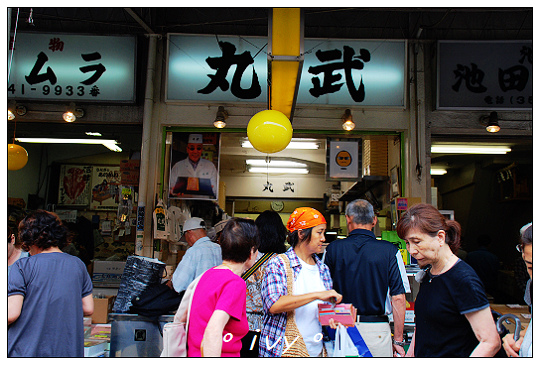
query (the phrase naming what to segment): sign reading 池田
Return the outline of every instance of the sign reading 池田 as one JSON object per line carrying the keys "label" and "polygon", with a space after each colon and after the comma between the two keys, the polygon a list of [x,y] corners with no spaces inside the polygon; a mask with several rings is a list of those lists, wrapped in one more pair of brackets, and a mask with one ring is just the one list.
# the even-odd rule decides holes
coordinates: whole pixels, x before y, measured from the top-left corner
{"label": "sign reading \u6c60\u7530", "polygon": [[487,110],[508,109],[532,109],[532,89],[533,85],[532,72],[532,41],[439,41],[438,46],[438,109],[483,109]]}
{"label": "sign reading \u6c60\u7530", "polygon": [[[406,41],[368,41],[325,39],[305,39],[304,44],[304,61],[297,100],[297,104],[318,104],[404,107],[405,93],[405,75]],[[168,45],[167,101],[175,101],[256,102],[267,103],[267,38],[259,37],[187,35],[169,34]]]}
{"label": "sign reading \u6c60\u7530", "polygon": [[135,102],[135,77],[136,39],[132,36],[94,36],[59,34],[17,33],[8,85],[8,97],[20,99],[56,100],[108,102]]}

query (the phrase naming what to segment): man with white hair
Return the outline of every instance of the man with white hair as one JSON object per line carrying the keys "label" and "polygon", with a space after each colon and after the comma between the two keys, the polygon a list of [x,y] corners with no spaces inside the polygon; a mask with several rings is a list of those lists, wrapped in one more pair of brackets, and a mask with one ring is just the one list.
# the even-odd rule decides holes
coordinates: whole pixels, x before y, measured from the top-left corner
{"label": "man with white hair", "polygon": [[[212,195],[217,198],[217,171],[215,165],[211,161],[201,158],[203,150],[203,134],[190,134],[188,138],[187,151],[188,157],[176,163],[171,169],[169,183],[170,195],[175,196],[179,196],[183,193],[191,193],[203,192],[205,188],[205,182],[209,182],[211,186],[211,191],[208,195]],[[188,179],[178,179],[184,177]],[[188,178],[198,178],[191,180]]]}
{"label": "man with white hair", "polygon": [[177,267],[171,280],[166,283],[179,293],[184,292],[191,282],[205,271],[222,263],[221,248],[218,244],[210,240],[206,233],[206,228],[204,220],[196,217],[192,217],[186,221],[183,227],[183,236],[189,247]]}

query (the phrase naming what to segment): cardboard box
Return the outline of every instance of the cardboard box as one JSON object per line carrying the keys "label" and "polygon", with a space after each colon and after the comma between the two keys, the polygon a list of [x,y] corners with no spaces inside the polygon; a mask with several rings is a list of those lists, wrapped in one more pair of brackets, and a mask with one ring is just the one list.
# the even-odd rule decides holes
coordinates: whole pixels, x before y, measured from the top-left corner
{"label": "cardboard box", "polygon": [[94,312],[92,315],[92,323],[108,323],[108,316],[112,311],[112,310],[116,296],[109,295],[102,298],[94,298]]}

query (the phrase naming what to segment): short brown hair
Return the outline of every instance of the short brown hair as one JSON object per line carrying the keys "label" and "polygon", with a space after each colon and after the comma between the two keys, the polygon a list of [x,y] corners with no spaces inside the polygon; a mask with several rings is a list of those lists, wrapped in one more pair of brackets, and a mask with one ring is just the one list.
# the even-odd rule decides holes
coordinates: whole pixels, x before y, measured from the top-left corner
{"label": "short brown hair", "polygon": [[250,219],[240,218],[232,218],[227,223],[221,232],[220,240],[220,244],[222,251],[222,259],[238,263],[243,263],[248,260],[252,251],[258,249],[259,243],[258,231],[254,221]]}
{"label": "short brown hair", "polygon": [[397,223],[397,234],[402,240],[411,229],[418,229],[423,233],[432,237],[436,236],[438,231],[443,230],[446,234],[446,242],[455,254],[460,247],[461,231],[461,225],[456,221],[447,219],[432,205],[423,203],[414,206],[407,210]]}

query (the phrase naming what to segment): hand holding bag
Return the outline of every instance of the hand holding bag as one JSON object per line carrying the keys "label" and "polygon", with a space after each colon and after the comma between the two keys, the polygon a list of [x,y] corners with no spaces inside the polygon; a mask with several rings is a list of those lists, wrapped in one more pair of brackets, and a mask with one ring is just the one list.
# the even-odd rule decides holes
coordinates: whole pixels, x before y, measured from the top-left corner
{"label": "hand holding bag", "polygon": [[181,302],[172,322],[164,324],[163,333],[163,350],[160,357],[187,357],[187,339],[191,306],[194,292],[197,285],[202,275],[202,274],[191,282],[185,292]]}
{"label": "hand holding bag", "polygon": [[359,353],[355,345],[349,336],[348,331],[347,333],[347,328],[339,324],[336,331],[334,347],[333,353],[333,357],[359,357]]}

